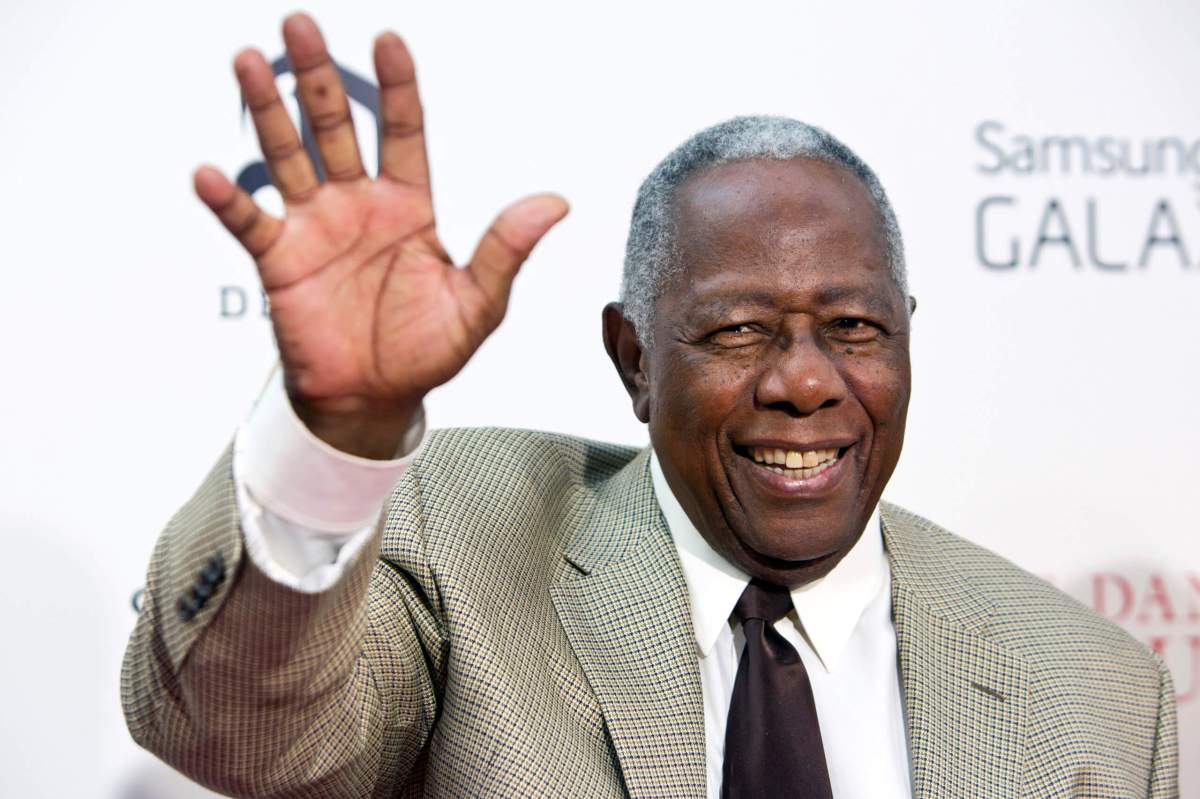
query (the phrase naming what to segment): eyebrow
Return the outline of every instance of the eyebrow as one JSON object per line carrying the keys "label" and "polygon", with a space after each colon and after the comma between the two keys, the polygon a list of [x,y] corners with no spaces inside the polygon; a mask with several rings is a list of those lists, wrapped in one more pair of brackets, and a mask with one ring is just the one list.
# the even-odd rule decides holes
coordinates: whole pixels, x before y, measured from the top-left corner
{"label": "eyebrow", "polygon": [[888,304],[884,301],[874,292],[867,291],[860,287],[848,286],[834,286],[819,292],[816,297],[818,304],[827,305],[845,301],[857,301],[869,308],[881,313],[889,310]]}
{"label": "eyebrow", "polygon": [[711,296],[702,296],[693,303],[693,309],[704,310],[710,309],[717,310],[725,310],[730,308],[746,306],[774,306],[774,301],[770,294],[763,292],[745,292],[732,295],[724,295],[715,291]]}
{"label": "eyebrow", "polygon": [[[702,296],[693,303],[693,310],[697,312],[711,311],[718,312],[727,312],[738,307],[775,307],[777,303],[774,296],[765,292],[748,291],[730,295],[723,295],[715,291],[712,296]],[[869,310],[882,315],[891,311],[889,304],[873,293],[856,286],[835,286],[822,289],[815,296],[815,304],[823,306],[849,301],[859,302]]]}

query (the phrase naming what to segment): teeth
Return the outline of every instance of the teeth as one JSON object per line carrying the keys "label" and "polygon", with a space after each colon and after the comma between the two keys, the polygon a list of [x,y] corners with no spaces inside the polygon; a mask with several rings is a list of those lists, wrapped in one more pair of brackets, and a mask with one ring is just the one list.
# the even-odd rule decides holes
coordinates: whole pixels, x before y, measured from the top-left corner
{"label": "teeth", "polygon": [[766,466],[776,473],[795,479],[805,479],[818,474],[833,465],[837,458],[837,448],[805,451],[785,450],[778,448],[768,448],[754,447],[750,452],[755,461]]}

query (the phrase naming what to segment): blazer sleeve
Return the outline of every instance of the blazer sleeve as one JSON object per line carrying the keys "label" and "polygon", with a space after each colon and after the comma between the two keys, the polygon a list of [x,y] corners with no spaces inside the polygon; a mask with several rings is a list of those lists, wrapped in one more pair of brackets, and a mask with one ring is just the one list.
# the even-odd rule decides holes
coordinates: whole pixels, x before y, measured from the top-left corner
{"label": "blazer sleeve", "polygon": [[[434,576],[425,560],[419,489],[413,468],[397,488],[384,522],[335,585],[321,593],[299,593],[268,578],[245,555],[231,471],[231,449],[226,451],[196,493],[170,521],[157,542],[148,572],[143,606],[126,652],[121,679],[122,703],[128,727],[137,742],[192,779],[218,791],[237,797],[362,797],[388,794],[417,768],[434,722],[447,649]],[[381,562],[377,557],[384,525],[403,540],[396,561]]]}
{"label": "blazer sleeve", "polygon": [[1178,781],[1178,764],[1177,710],[1172,678],[1163,660],[1156,657],[1160,674],[1160,691],[1158,716],[1148,796],[1152,799],[1178,799],[1180,792]]}

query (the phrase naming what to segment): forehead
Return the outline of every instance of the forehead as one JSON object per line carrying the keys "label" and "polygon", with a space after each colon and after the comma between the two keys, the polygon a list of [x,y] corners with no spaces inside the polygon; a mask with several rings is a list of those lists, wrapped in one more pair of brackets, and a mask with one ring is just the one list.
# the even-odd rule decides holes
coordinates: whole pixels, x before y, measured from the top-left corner
{"label": "forehead", "polygon": [[855,175],[844,168],[806,157],[783,161],[759,159],[733,162],[707,168],[689,177],[676,191],[674,207],[676,242],[683,272],[665,294],[697,299],[696,292],[778,289],[838,294],[850,290],[885,290],[892,285],[888,264],[887,243],[879,211],[866,187]]}

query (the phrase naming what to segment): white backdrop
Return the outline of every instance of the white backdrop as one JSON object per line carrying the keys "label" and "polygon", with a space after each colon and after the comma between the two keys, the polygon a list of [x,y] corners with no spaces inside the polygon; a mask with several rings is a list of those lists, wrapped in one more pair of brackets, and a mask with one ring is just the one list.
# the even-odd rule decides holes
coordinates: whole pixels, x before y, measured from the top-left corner
{"label": "white backdrop", "polygon": [[[369,78],[371,37],[386,26],[403,32],[417,56],[428,118],[435,193],[444,239],[462,258],[500,205],[528,191],[555,189],[573,201],[573,214],[542,245],[518,281],[508,320],[457,380],[428,398],[432,424],[534,426],[634,444],[646,441],[600,346],[599,308],[616,293],[628,214],[640,178],[675,144],[705,125],[738,113],[783,113],[828,127],[872,163],[892,195],[907,240],[912,286],[920,301],[913,340],[914,392],[906,450],[886,495],[1047,577],[1165,652],[1180,694],[1184,795],[1200,798],[1200,528],[1194,508],[1200,445],[1200,198],[1199,7],[1191,0],[1108,2],[751,3],[745,4],[351,3],[311,0],[340,63]],[[202,4],[6,0],[0,7],[0,250],[5,264],[0,306],[3,364],[0,527],[6,555],[0,597],[5,646],[0,662],[0,795],[18,797],[202,797],[131,743],[118,711],[118,664],[135,616],[129,607],[160,526],[196,485],[247,410],[274,357],[268,326],[257,309],[252,265],[190,194],[189,170],[205,159],[233,174],[257,157],[229,67],[237,47],[252,42],[272,57],[283,52],[277,29],[288,3],[215,0]],[[238,314],[239,291],[252,301]]]}

